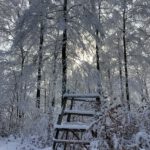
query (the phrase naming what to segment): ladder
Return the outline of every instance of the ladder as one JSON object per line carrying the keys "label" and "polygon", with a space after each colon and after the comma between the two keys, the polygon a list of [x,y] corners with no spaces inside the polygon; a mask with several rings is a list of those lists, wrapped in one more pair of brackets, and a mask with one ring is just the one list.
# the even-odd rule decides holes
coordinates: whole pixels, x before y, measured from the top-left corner
{"label": "ladder", "polygon": [[[74,105],[80,102],[86,102],[90,104],[94,102],[94,103],[100,100],[100,95],[96,93],[93,94],[64,94],[62,98],[63,104],[61,114],[59,114],[57,123],[54,127],[55,131],[54,130],[53,146],[53,150],[58,150],[60,145],[63,146],[63,150],[68,150],[72,149],[68,146],[79,145],[77,146],[81,147],[81,150],[88,150],[89,144],[90,146],[90,141],[82,139],[82,135],[86,132],[89,127],[91,122],[86,123],[82,122],[78,122],[74,121],[72,123],[72,118],[75,117],[74,119],[78,119],[76,118],[82,116],[88,118],[88,117],[92,117],[95,115],[95,111],[82,110],[78,110],[74,109]],[[73,150],[76,150],[76,148],[73,148]]]}

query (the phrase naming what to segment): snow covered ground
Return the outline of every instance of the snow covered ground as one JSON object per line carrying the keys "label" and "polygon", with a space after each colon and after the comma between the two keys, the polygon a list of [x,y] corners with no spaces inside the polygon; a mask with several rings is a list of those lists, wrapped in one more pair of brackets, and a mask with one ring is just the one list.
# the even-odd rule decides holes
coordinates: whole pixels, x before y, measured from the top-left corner
{"label": "snow covered ground", "polygon": [[49,148],[38,148],[34,146],[34,145],[29,142],[21,140],[21,138],[19,138],[15,139],[15,138],[11,136],[12,137],[6,138],[0,138],[0,150],[52,150],[48,147]]}

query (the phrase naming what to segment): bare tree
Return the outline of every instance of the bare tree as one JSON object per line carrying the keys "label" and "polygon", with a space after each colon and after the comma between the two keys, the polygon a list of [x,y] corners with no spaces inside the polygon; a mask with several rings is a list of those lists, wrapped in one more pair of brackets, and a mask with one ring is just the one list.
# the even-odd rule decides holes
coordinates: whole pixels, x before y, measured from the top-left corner
{"label": "bare tree", "polygon": [[127,50],[126,35],[127,34],[126,31],[126,23],[127,19],[126,14],[126,6],[127,8],[126,0],[124,0],[123,11],[123,43],[124,57],[124,62],[125,76],[125,81],[126,93],[127,107],[129,111],[130,109],[130,101],[129,88],[128,73],[128,65]]}
{"label": "bare tree", "polygon": [[42,21],[40,24],[40,41],[38,55],[38,68],[37,83],[37,88],[36,99],[37,97],[36,103],[36,107],[39,108],[40,108],[40,104],[41,92],[41,86],[42,72],[42,68],[43,54],[43,50],[44,36],[44,25]]}
{"label": "bare tree", "polygon": [[[63,12],[64,26],[63,32],[62,47],[62,97],[66,92],[67,77],[67,56],[66,52],[67,48],[67,2],[69,1],[65,0],[64,1],[63,8]],[[62,104],[63,106],[63,102],[62,100]]]}

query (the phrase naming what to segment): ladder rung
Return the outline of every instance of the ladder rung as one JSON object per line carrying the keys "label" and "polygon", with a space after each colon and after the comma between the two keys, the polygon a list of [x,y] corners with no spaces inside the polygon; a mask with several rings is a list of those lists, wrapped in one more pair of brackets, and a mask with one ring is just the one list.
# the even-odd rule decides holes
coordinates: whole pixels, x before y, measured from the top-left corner
{"label": "ladder rung", "polygon": [[75,124],[67,123],[65,124],[59,125],[55,125],[55,129],[62,130],[71,130],[82,131],[86,131],[87,130],[89,126],[81,123],[82,124],[78,123],[80,124]]}
{"label": "ladder rung", "polygon": [[57,143],[61,143],[74,144],[78,144],[89,145],[91,143],[89,141],[81,140],[69,140],[57,139],[53,139],[53,142]]}
{"label": "ladder rung", "polygon": [[66,98],[99,98],[100,96],[100,94],[96,93],[92,93],[94,94],[64,94],[63,97]]}
{"label": "ladder rung", "polygon": [[94,99],[82,98],[68,98],[67,100],[75,101],[88,102],[96,102],[96,100]]}
{"label": "ladder rung", "polygon": [[78,115],[89,116],[94,116],[95,113],[91,111],[87,111],[73,110],[65,110],[64,113],[64,115],[70,114],[74,115]]}

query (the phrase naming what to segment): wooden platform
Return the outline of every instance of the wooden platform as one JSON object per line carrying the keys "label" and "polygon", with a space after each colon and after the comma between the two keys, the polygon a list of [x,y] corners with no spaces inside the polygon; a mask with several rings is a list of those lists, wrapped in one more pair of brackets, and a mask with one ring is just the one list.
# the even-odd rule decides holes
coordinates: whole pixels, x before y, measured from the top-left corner
{"label": "wooden platform", "polygon": [[74,115],[78,115],[81,116],[79,115],[84,116],[94,116],[95,112],[90,111],[86,111],[74,110],[64,110],[64,115],[68,115],[69,114]]}
{"label": "wooden platform", "polygon": [[54,142],[61,143],[74,144],[78,144],[89,145],[91,143],[89,141],[81,140],[69,140],[57,139],[53,139]]}

